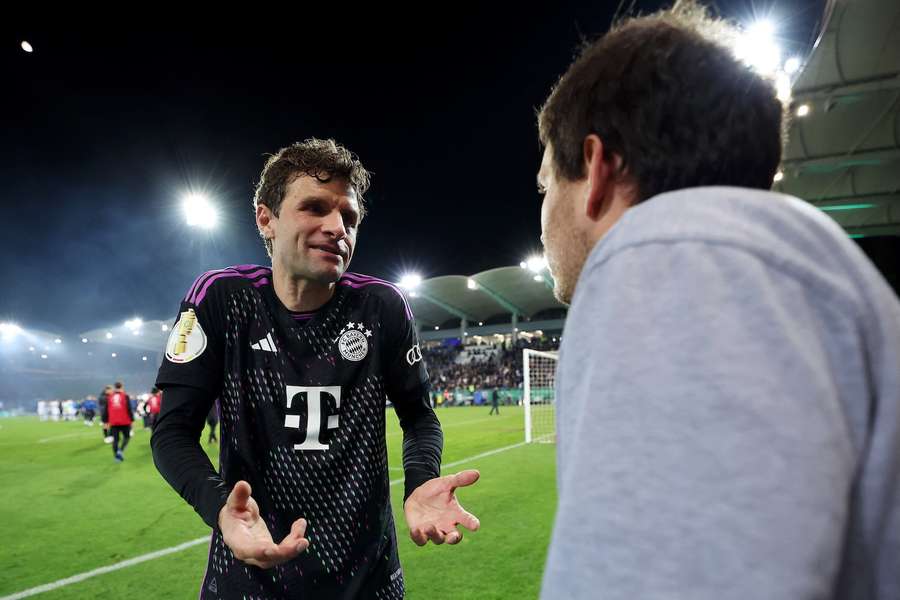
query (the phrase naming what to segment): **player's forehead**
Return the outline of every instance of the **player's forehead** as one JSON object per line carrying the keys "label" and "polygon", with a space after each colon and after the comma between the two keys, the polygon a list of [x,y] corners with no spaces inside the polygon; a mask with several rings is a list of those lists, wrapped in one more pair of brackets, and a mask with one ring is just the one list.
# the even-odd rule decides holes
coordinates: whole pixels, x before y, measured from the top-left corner
{"label": "player's forehead", "polygon": [[307,199],[316,198],[326,200],[340,207],[347,206],[359,211],[359,204],[355,189],[345,178],[334,177],[326,181],[304,174],[300,174],[291,181],[286,189],[285,200],[297,202]]}

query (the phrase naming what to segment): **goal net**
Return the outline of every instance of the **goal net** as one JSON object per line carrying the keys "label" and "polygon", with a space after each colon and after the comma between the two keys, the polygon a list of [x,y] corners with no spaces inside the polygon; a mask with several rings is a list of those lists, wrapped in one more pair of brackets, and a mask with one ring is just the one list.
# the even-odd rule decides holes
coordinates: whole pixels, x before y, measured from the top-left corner
{"label": "goal net", "polygon": [[558,354],[554,352],[538,351],[524,348],[523,355],[524,398],[525,426],[525,443],[537,442],[550,443],[555,443],[555,372],[558,360]]}

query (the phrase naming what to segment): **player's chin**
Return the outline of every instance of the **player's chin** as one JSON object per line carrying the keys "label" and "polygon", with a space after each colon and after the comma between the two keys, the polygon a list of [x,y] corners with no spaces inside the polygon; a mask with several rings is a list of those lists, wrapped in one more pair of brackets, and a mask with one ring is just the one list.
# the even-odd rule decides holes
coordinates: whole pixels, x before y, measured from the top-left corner
{"label": "player's chin", "polygon": [[314,273],[314,277],[318,282],[328,284],[337,282],[346,270],[346,265],[342,259],[339,263],[331,263],[318,265]]}

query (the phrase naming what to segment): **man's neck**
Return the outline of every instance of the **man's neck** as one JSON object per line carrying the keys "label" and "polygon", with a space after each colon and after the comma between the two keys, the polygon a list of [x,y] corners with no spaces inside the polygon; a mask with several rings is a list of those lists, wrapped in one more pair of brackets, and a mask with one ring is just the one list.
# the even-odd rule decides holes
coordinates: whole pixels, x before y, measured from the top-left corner
{"label": "man's neck", "polygon": [[303,312],[315,311],[330,300],[334,292],[335,283],[325,284],[312,280],[293,276],[284,269],[279,268],[277,264],[273,264],[273,287],[276,295],[283,305],[290,311]]}

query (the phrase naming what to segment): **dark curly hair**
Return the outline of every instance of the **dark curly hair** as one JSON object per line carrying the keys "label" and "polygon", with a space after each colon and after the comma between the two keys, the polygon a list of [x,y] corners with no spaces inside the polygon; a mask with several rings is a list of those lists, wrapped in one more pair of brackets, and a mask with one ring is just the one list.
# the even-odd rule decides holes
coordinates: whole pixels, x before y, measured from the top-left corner
{"label": "dark curly hair", "polygon": [[540,141],[550,149],[557,173],[571,181],[584,178],[583,140],[594,133],[603,141],[604,153],[617,154],[623,162],[617,175],[626,177],[636,190],[635,204],[666,191],[696,186],[725,185],[770,189],[783,150],[784,111],[771,82],[738,60],[730,48],[737,31],[694,0],[676,2],[670,9],[621,21],[596,42],[586,44],[551,93],[538,115]]}
{"label": "dark curly hair", "polygon": [[[310,138],[281,149],[267,160],[256,188],[253,201],[254,210],[260,205],[268,206],[275,216],[278,216],[287,188],[297,177],[305,175],[317,178],[320,182],[328,182],[335,178],[346,181],[355,192],[359,206],[361,220],[365,215],[364,195],[370,186],[370,173],[364,167],[356,155],[332,139]],[[272,253],[272,240],[264,239],[266,250],[270,257]]]}

